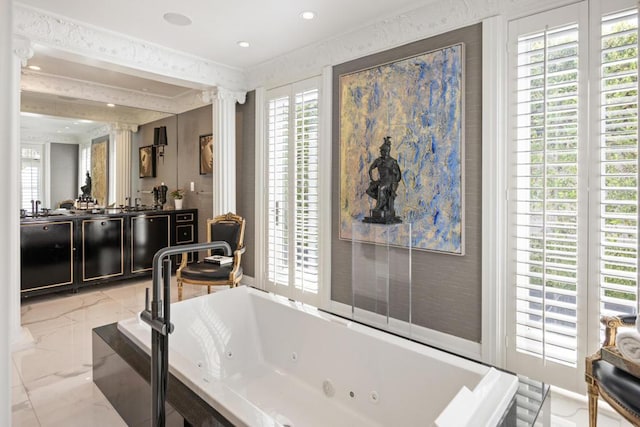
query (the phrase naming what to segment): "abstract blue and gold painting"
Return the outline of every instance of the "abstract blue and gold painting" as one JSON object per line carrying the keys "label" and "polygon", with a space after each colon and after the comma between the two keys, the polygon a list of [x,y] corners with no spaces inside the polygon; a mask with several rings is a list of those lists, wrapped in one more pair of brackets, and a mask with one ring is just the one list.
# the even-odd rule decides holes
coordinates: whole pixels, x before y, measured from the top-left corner
{"label": "abstract blue and gold painting", "polygon": [[[391,136],[391,157],[397,159],[402,175],[395,202],[396,214],[406,223],[411,223],[411,236],[397,236],[396,242],[411,242],[412,249],[435,251],[460,255],[464,254],[463,224],[464,202],[463,114],[464,106],[464,44],[457,44],[412,57],[339,76],[340,188],[340,238],[351,240],[353,221],[361,222],[376,202],[365,193],[369,184],[368,168],[379,155],[379,148],[385,136]],[[381,244],[373,231],[371,237],[363,240]]]}

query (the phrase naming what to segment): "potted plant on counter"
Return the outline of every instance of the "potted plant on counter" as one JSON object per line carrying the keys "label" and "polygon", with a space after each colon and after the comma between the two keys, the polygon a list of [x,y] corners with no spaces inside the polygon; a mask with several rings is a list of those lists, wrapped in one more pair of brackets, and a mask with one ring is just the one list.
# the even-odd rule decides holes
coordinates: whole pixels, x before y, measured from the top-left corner
{"label": "potted plant on counter", "polygon": [[183,201],[183,199],[185,192],[183,189],[179,188],[170,192],[170,195],[173,199],[174,197],[175,209],[178,210],[182,209]]}

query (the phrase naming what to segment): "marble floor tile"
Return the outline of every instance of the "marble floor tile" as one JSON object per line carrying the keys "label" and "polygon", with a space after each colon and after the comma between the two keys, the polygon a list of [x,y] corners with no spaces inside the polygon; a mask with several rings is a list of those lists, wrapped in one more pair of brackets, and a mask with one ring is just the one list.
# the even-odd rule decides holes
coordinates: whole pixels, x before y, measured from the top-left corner
{"label": "marble floor tile", "polygon": [[12,387],[12,427],[39,427],[40,425],[39,421],[32,406],[31,402],[27,393],[23,386],[20,384]]}
{"label": "marble floor tile", "polygon": [[10,365],[11,365],[11,370],[12,380],[11,384],[15,386],[15,385],[23,383],[22,382],[22,380],[14,362],[12,358]]}
{"label": "marble floor tile", "polygon": [[74,320],[72,316],[74,312],[88,308],[92,306],[105,298],[104,294],[97,292],[88,292],[68,295],[67,298],[49,299],[42,301],[33,301],[22,305],[21,312],[22,325],[28,328],[34,337],[41,333],[45,332],[73,324]]}
{"label": "marble floor tile", "polygon": [[[552,427],[585,427],[589,425],[588,406],[586,396],[582,396],[576,397],[561,393],[552,392],[551,399],[551,423]],[[606,402],[600,400],[598,411],[598,427],[632,427],[632,425],[610,408]]]}
{"label": "marble floor tile", "polygon": [[29,390],[30,383],[47,376],[54,375],[64,378],[71,373],[85,372],[91,369],[91,325],[86,323],[76,323],[46,332],[34,337],[36,341],[33,348],[13,353],[13,360],[23,382]]}
{"label": "marble floor tile", "polygon": [[69,427],[84,427],[88,426],[97,427],[117,427],[126,425],[94,383],[90,375],[83,374],[69,377],[37,388],[29,393],[33,407],[42,427],[58,427],[62,426]]}

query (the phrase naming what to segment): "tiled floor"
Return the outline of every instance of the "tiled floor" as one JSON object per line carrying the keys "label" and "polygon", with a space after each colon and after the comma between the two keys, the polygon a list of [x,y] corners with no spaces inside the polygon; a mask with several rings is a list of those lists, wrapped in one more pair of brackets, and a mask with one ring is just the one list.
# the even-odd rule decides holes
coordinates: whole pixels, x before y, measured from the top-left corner
{"label": "tiled floor", "polygon": [[[130,281],[91,290],[86,289],[76,294],[68,293],[23,301],[22,307],[22,324],[30,329],[35,341],[33,348],[13,353],[12,379],[13,389],[13,426],[43,427],[47,426],[72,427],[124,426],[126,425],[92,381],[91,331],[93,327],[132,317],[143,308],[145,288],[150,286],[150,280]],[[552,392],[551,409],[551,425],[561,427],[587,427],[588,423],[586,399]],[[625,427],[632,426],[602,404],[599,419],[599,427]],[[206,287],[185,286],[185,299],[206,293]],[[172,300],[177,297],[175,288],[172,292]]]}

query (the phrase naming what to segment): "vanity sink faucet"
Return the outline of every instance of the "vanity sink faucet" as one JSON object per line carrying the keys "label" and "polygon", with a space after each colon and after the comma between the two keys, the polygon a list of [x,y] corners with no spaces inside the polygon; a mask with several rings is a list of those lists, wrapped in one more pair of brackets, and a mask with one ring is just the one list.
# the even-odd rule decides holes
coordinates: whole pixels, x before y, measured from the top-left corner
{"label": "vanity sink faucet", "polygon": [[39,211],[39,207],[41,203],[41,201],[37,200],[31,200],[31,212],[33,217],[38,216]]}

